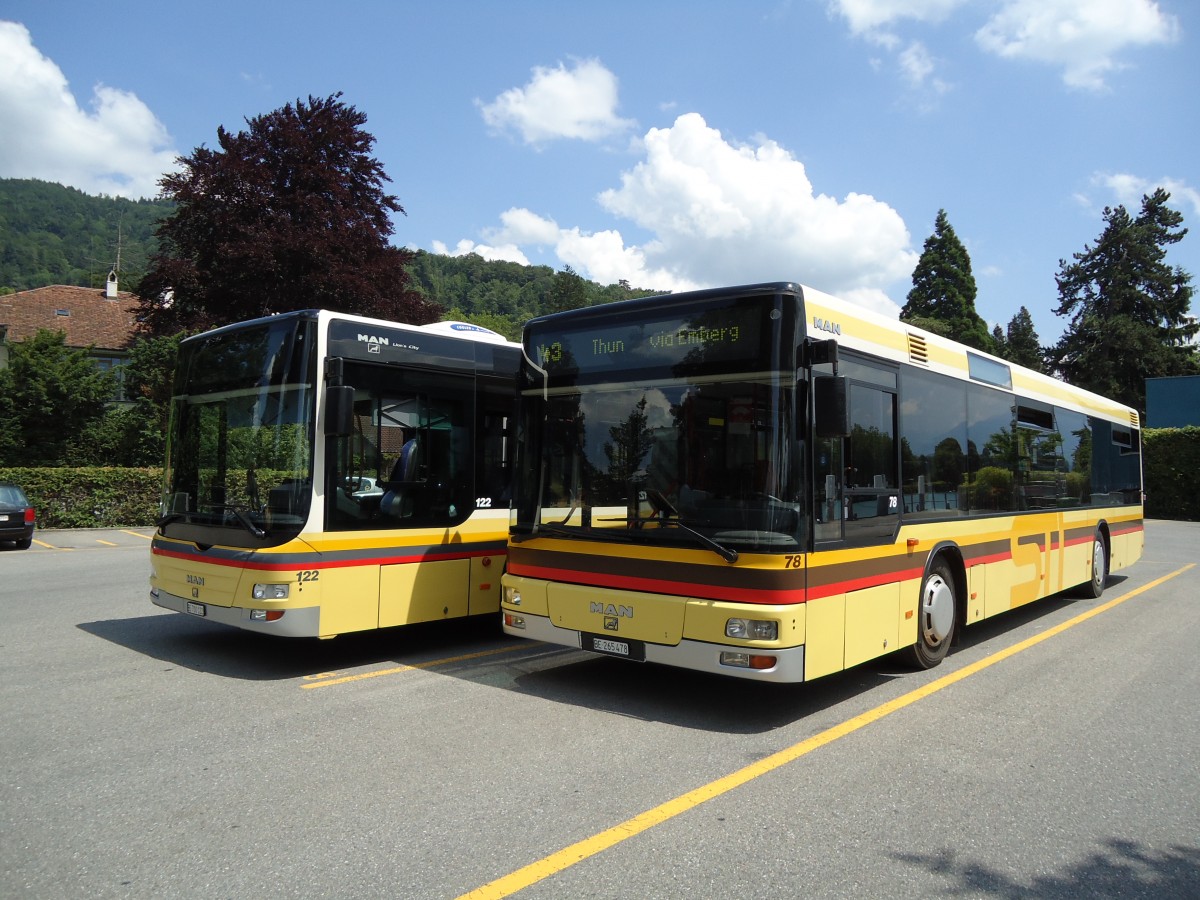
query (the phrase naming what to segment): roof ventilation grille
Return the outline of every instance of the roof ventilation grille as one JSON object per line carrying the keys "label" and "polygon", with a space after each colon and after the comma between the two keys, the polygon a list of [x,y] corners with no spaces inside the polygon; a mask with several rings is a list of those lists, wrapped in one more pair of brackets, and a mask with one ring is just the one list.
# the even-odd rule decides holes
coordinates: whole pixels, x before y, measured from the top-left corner
{"label": "roof ventilation grille", "polygon": [[909,332],[908,337],[908,344],[910,360],[915,363],[922,365],[928,365],[928,355],[926,342],[924,337]]}

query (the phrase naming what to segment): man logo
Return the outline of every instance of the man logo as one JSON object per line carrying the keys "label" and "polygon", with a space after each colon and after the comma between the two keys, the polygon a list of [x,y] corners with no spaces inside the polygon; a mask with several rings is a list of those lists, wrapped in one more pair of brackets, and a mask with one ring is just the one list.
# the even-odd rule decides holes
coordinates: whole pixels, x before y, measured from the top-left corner
{"label": "man logo", "polygon": [[825,320],[815,316],[813,318],[813,325],[814,329],[841,336],[842,330],[840,324],[829,320]]}
{"label": "man logo", "polygon": [[590,603],[589,612],[595,613],[614,618],[618,618],[622,617],[629,618],[634,618],[634,611],[632,606],[609,604],[594,601]]}

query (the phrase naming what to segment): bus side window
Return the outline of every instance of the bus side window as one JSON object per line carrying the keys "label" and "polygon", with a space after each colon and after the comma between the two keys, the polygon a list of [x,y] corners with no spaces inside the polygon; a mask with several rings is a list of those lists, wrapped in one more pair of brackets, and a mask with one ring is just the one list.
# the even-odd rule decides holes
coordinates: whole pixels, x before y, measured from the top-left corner
{"label": "bus side window", "polygon": [[894,393],[860,384],[852,384],[850,391],[851,436],[845,440],[846,472],[844,490],[844,524],[846,540],[875,541],[891,538],[898,524],[899,492],[897,473],[896,430],[896,401]]}

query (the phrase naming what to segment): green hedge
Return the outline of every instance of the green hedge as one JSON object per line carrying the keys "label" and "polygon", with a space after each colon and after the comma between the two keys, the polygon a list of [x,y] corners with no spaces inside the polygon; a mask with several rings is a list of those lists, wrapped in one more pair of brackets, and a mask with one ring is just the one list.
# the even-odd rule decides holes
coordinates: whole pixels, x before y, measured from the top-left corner
{"label": "green hedge", "polygon": [[162,479],[162,468],[87,467],[83,468],[0,468],[0,481],[11,481],[23,487],[36,511],[38,529],[107,527],[143,527],[152,525],[158,516]]}
{"label": "green hedge", "polygon": [[[91,467],[87,468],[0,468],[0,481],[11,481],[23,486],[36,510],[39,528],[140,527],[152,526],[158,515],[163,470],[156,468],[136,468]],[[1145,429],[1143,436],[1147,518],[1200,521],[1200,426],[1178,429]]]}
{"label": "green hedge", "polygon": [[1145,508],[1147,517],[1154,518],[1195,521],[1200,520],[1200,427],[1190,426],[1185,428],[1146,429],[1143,434],[1145,490],[1147,494]]}

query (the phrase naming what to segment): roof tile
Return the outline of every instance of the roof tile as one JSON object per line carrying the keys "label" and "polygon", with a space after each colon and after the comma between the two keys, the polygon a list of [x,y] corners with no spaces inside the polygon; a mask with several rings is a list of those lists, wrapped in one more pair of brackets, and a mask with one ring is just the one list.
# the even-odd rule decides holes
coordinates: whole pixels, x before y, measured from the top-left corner
{"label": "roof tile", "polygon": [[33,337],[39,329],[65,332],[67,346],[77,348],[95,346],[97,350],[125,350],[132,341],[137,324],[134,298],[130,292],[120,291],[115,299],[107,299],[105,290],[65,285],[54,285],[0,296],[0,327],[7,326],[7,341],[11,343]]}

